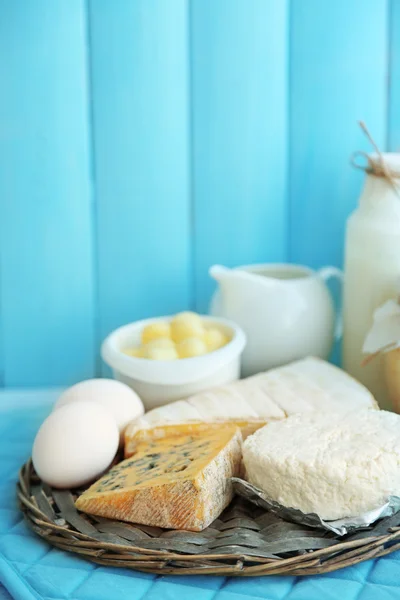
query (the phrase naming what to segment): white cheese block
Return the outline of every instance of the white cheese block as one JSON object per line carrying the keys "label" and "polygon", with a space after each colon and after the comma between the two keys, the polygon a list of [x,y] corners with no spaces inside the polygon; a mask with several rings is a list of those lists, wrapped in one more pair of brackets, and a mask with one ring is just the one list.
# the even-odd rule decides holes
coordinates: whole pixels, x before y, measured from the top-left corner
{"label": "white cheese block", "polygon": [[[254,382],[264,394],[265,397],[271,399],[275,406],[283,412],[283,418],[294,413],[312,411],[312,406],[308,398],[313,385],[306,386],[306,390],[296,387],[296,378],[289,372],[279,369],[256,376],[259,379]],[[320,388],[318,397],[322,400],[324,393]]]}
{"label": "white cheese block", "polygon": [[216,402],[216,391],[207,392],[200,394],[188,399],[188,403],[196,408],[201,415],[203,420],[221,419],[224,416],[229,416],[230,419],[258,419],[259,415],[246,400],[246,398],[238,391],[237,386],[228,385],[218,388],[218,396]]}
{"label": "white cheese block", "polygon": [[255,377],[249,377],[249,378],[236,382],[230,386],[231,390],[234,386],[236,392],[242,397],[250,409],[254,411],[258,418],[267,419],[280,419],[286,416],[283,410],[273,401],[272,397],[264,392],[263,388],[256,379]]}
{"label": "white cheese block", "polygon": [[243,459],[247,480],[264,491],[270,499],[278,502],[284,506],[299,509],[305,513],[315,512],[323,519],[330,520],[357,516],[384,504],[390,495],[400,496],[400,416],[390,412],[360,409],[349,413],[341,412],[334,413],[318,412],[293,416],[285,420],[268,424],[246,439],[243,450]]}
{"label": "white cheese block", "polygon": [[367,389],[340,369],[320,359],[307,358],[276,369],[193,396],[187,400],[182,400],[154,409],[128,425],[125,435],[125,453],[128,457],[134,452],[136,435],[138,431],[156,426],[198,422],[235,422],[242,430],[243,437],[272,420],[280,420],[292,414],[309,412],[320,409],[332,411],[338,408],[350,410],[357,408],[377,408],[374,398]]}

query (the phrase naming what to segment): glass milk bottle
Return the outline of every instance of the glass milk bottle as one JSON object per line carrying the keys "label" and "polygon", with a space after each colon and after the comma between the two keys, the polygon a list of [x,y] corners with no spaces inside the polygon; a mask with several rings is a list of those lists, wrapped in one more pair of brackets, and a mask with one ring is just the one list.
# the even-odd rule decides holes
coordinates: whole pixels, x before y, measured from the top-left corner
{"label": "glass milk bottle", "polygon": [[398,296],[398,285],[400,274],[400,154],[388,153],[379,155],[369,155],[364,189],[361,195],[358,207],[348,220],[346,237],[343,321],[343,368],[369,388],[382,408],[391,409],[386,387],[383,366],[383,357],[379,355],[363,367],[362,362],[365,357],[362,352],[365,337],[372,324],[373,314],[376,308],[387,300]]}

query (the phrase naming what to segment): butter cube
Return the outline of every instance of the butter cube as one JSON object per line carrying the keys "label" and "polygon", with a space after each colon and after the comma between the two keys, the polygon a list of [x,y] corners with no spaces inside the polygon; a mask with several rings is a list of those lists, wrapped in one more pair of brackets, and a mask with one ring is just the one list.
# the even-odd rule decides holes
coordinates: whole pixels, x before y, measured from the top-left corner
{"label": "butter cube", "polygon": [[162,321],[157,321],[146,326],[142,331],[141,340],[142,344],[146,344],[151,341],[160,338],[169,338],[171,334],[170,323]]}
{"label": "butter cube", "polygon": [[190,337],[183,340],[177,344],[177,351],[180,358],[188,358],[202,355],[207,353],[207,347],[203,339],[198,338],[194,337]]}
{"label": "butter cube", "polygon": [[205,335],[205,342],[207,347],[208,353],[218,349],[222,347],[228,343],[229,339],[222,331],[214,327],[213,327],[206,330]]}
{"label": "butter cube", "polygon": [[178,359],[178,355],[176,349],[174,348],[151,347],[146,350],[144,357],[153,360],[174,360]]}
{"label": "butter cube", "polygon": [[152,340],[145,345],[143,347],[144,353],[145,353],[149,350],[158,348],[163,349],[171,349],[169,348],[175,349],[175,345],[171,338],[165,337],[161,337]]}
{"label": "butter cube", "polygon": [[205,332],[201,317],[195,313],[189,312],[183,312],[174,317],[171,322],[171,336],[174,341],[178,343],[188,338],[203,338]]}
{"label": "butter cube", "polygon": [[134,347],[130,348],[126,348],[121,351],[128,356],[134,357],[137,358],[143,358],[143,351],[142,347]]}

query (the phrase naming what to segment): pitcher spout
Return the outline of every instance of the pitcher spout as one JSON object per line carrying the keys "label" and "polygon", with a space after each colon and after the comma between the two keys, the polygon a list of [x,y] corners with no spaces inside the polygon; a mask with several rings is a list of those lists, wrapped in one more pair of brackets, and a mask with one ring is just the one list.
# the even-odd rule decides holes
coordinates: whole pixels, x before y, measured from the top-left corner
{"label": "pitcher spout", "polygon": [[236,284],[238,285],[251,284],[253,288],[256,285],[265,288],[279,287],[279,281],[273,278],[261,276],[256,272],[252,272],[244,269],[245,268],[237,268],[231,269],[218,264],[210,267],[209,272],[210,276],[215,279],[218,283],[224,287],[227,284]]}
{"label": "pitcher spout", "polygon": [[211,266],[209,270],[209,275],[219,283],[230,276],[232,272],[232,270],[228,268],[221,265],[216,264],[216,265]]}

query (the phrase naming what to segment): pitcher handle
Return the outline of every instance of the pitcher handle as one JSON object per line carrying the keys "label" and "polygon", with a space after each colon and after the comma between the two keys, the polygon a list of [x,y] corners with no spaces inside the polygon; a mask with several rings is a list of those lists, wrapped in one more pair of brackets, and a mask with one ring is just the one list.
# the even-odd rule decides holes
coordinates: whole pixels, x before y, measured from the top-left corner
{"label": "pitcher handle", "polygon": [[[327,266],[318,270],[318,275],[323,281],[327,283],[331,279],[337,279],[340,283],[342,292],[343,288],[344,274],[342,270],[336,267],[332,266]],[[341,308],[337,310],[336,322],[335,327],[335,339],[340,340],[342,336],[343,330],[342,316],[342,312]]]}

